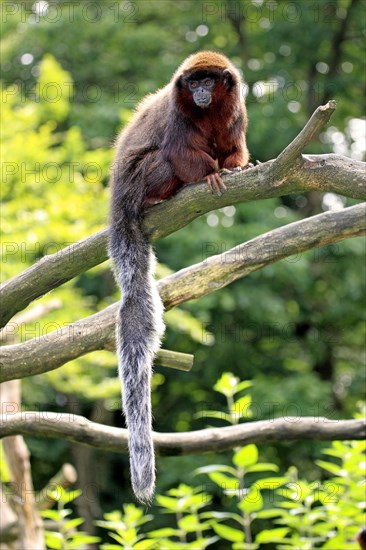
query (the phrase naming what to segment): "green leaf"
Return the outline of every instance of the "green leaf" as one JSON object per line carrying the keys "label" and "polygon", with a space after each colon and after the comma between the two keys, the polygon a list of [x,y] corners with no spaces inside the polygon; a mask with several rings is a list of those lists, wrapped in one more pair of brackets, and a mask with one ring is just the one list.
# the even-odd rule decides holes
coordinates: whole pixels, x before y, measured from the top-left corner
{"label": "green leaf", "polygon": [[124,547],[125,543],[131,543],[135,541],[136,537],[136,533],[134,529],[130,529],[128,530],[124,530],[123,532],[123,536],[117,533],[111,532],[108,533],[110,537],[120,544]]}
{"label": "green leaf", "polygon": [[63,537],[60,533],[56,532],[45,531],[45,538],[47,547],[53,550],[61,550],[63,547]]}
{"label": "green leaf", "polygon": [[76,540],[69,541],[67,544],[67,548],[68,550],[72,550],[80,548],[84,549],[86,545],[92,544],[100,542],[101,538],[94,536],[90,536],[86,534],[79,533],[80,536],[76,536]]}
{"label": "green leaf", "polygon": [[265,530],[262,531],[256,536],[255,541],[257,543],[266,543],[285,542],[284,539],[289,532],[289,528],[275,528],[277,529]]}
{"label": "green leaf", "polygon": [[257,480],[253,485],[257,489],[263,490],[264,489],[274,490],[288,482],[288,478],[286,477],[282,477],[278,476],[280,477],[269,477]]}
{"label": "green leaf", "polygon": [[211,519],[211,518],[216,520],[227,519],[232,519],[236,521],[241,525],[242,521],[242,517],[238,514],[230,512],[228,512],[208,511],[210,512],[204,512],[199,515],[203,519]]}
{"label": "green leaf", "polygon": [[[172,542],[171,548],[174,549],[179,548],[184,550],[188,549],[195,550],[203,550],[218,540],[218,538],[217,537],[203,538],[205,537],[200,537],[195,540],[189,543],[181,543],[178,547],[178,543],[175,543],[174,547]],[[165,550],[166,546],[160,546],[159,549],[160,550],[164,549]]]}
{"label": "green leaf", "polygon": [[42,510],[40,513],[41,517],[45,519],[50,519],[54,521],[59,521],[60,519],[60,515],[58,510]]}
{"label": "green leaf", "polygon": [[327,550],[338,550],[341,548],[347,548],[347,550],[355,550],[359,549],[359,545],[358,544],[354,542],[354,543],[347,542],[347,546],[345,546],[345,540],[343,535],[341,534],[340,534],[335,537],[327,541],[322,547],[322,549]]}
{"label": "green leaf", "polygon": [[178,502],[177,499],[162,495],[158,495],[157,494],[156,499],[160,506],[161,506],[172,512],[176,512],[182,508],[180,507]]}
{"label": "green leaf", "polygon": [[222,374],[221,378],[218,380],[214,386],[214,390],[221,393],[227,397],[232,397],[236,393],[239,382],[239,378],[234,376],[232,373],[226,373],[228,372]]}
{"label": "green leaf", "polygon": [[255,444],[250,444],[243,447],[233,455],[233,463],[237,466],[244,468],[254,465],[258,459],[258,450]]}
{"label": "green leaf", "polygon": [[68,520],[64,525],[64,530],[70,530],[75,528],[84,523],[85,520],[82,518],[73,518],[75,519]]}
{"label": "green leaf", "polygon": [[200,528],[200,524],[198,520],[197,516],[196,516],[192,514],[189,514],[184,516],[178,521],[178,525],[180,529],[187,533],[196,531]]}
{"label": "green leaf", "polygon": [[238,508],[245,512],[248,515],[258,511],[263,508],[263,499],[260,491],[250,490],[248,494],[238,503]]}
{"label": "green leaf", "polygon": [[263,510],[256,513],[255,517],[259,519],[271,519],[275,517],[282,516],[284,512],[283,510],[277,509],[266,509],[268,510]]}
{"label": "green leaf", "polygon": [[173,528],[167,527],[168,528],[163,528],[152,531],[148,533],[148,536],[154,538],[163,538],[172,536],[176,536],[179,534],[179,530]]}
{"label": "green leaf", "polygon": [[82,494],[82,491],[81,490],[77,490],[67,491],[63,490],[62,496],[60,496],[60,500],[67,504],[71,502],[77,498]]}
{"label": "green leaf", "polygon": [[239,488],[239,480],[233,477],[230,477],[218,472],[213,472],[209,474],[209,478],[215,483],[223,490],[230,490],[237,491]]}
{"label": "green leaf", "polygon": [[270,471],[277,472],[279,471],[279,467],[275,464],[271,463],[258,463],[251,466],[246,469],[246,473],[253,472],[257,472]]}
{"label": "green leaf", "polygon": [[229,473],[233,476],[236,476],[236,471],[234,468],[227,465],[218,464],[214,464],[212,465],[204,466],[196,469],[194,472],[195,476],[197,474],[207,474],[213,472],[224,472]]}
{"label": "green leaf", "polygon": [[253,382],[251,381],[243,381],[238,384],[237,383],[236,389],[236,393],[237,393],[243,390],[248,389],[248,388],[253,386]]}
{"label": "green leaf", "polygon": [[252,414],[250,410],[250,406],[252,401],[252,397],[250,395],[246,395],[246,396],[240,398],[236,401],[235,402],[231,411],[230,412],[232,416],[234,415],[237,419],[243,418],[247,418],[252,416]]}
{"label": "green leaf", "polygon": [[344,456],[345,452],[344,450],[328,449],[327,450],[323,450],[322,453],[327,455],[342,459]]}
{"label": "green leaf", "polygon": [[315,463],[319,466],[332,474],[337,476],[344,477],[348,473],[339,466],[333,463],[326,461],[320,460],[316,460]]}
{"label": "green leaf", "polygon": [[218,524],[214,524],[213,527],[214,531],[223,539],[228,540],[232,542],[240,542],[244,541],[244,532],[240,530],[236,529],[233,528],[226,525]]}
{"label": "green leaf", "polygon": [[143,539],[145,540],[138,541],[134,546],[134,550],[147,550],[152,548],[156,548],[156,542],[155,540]]}

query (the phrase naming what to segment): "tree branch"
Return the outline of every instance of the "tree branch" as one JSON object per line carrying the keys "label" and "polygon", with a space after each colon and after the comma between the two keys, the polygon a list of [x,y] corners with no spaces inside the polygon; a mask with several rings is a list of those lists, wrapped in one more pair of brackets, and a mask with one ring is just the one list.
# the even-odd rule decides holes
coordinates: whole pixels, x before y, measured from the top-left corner
{"label": "tree branch", "polygon": [[[158,282],[159,291],[167,310],[191,299],[201,297],[226,286],[232,282],[270,264],[289,256],[296,255],[315,247],[319,247],[348,238],[363,235],[366,231],[366,204],[362,203],[336,212],[327,212],[307,219],[292,223],[264,234],[219,255],[213,256],[199,263],[181,270]],[[19,344],[0,347],[0,381],[31,376],[55,369],[67,362],[89,352],[101,349],[114,350],[115,344],[115,332],[114,328],[118,305],[116,303],[95,314],[84,319],[41,337]],[[189,370],[193,359],[183,357],[183,370]],[[162,355],[156,360],[159,365],[170,366],[168,361],[162,363]],[[164,355],[164,349],[159,353]],[[11,322],[9,326],[12,332]]]}
{"label": "tree branch", "polygon": [[[177,433],[153,433],[154,445],[158,454],[163,455],[199,454],[203,452],[214,451],[221,451],[249,443],[262,443],[295,440],[363,440],[366,436],[366,420],[332,420],[322,417],[292,417],[253,422],[232,426]],[[70,414],[25,411],[7,417],[0,423],[0,438],[17,434],[48,437],[59,437],[63,439],[88,445],[108,451],[123,453],[127,452],[127,430],[94,423],[81,416]]]}
{"label": "tree branch", "polygon": [[[277,159],[268,161],[251,169],[223,177],[229,189],[221,198],[208,193],[206,184],[186,185],[180,193],[171,199],[150,209],[147,214],[145,226],[154,240],[168,235],[187,225],[196,218],[212,210],[233,204],[275,197],[290,193],[300,193],[314,189],[338,193],[357,199],[366,199],[366,184],[365,163],[337,155],[312,155],[310,164],[305,160],[309,157],[299,157],[295,167],[289,167],[289,160],[300,154],[302,148],[316,135],[329,118],[336,106],[330,101],[326,106],[318,108],[298,137],[281,153]],[[4,326],[14,314],[23,309],[32,301],[90,268],[106,260],[107,256],[106,248],[108,228],[72,245],[53,255],[46,256],[20,274],[0,285],[0,298],[2,305],[0,316],[0,327]],[[332,176],[333,170],[329,170],[329,162],[339,175],[335,182]],[[312,170],[315,163],[318,170]]]}
{"label": "tree branch", "polygon": [[300,157],[302,152],[309,143],[318,136],[320,132],[329,120],[336,108],[336,101],[330,100],[326,105],[318,107],[305,126],[298,135],[280,154],[275,161],[275,165],[281,167],[282,171],[286,169]]}

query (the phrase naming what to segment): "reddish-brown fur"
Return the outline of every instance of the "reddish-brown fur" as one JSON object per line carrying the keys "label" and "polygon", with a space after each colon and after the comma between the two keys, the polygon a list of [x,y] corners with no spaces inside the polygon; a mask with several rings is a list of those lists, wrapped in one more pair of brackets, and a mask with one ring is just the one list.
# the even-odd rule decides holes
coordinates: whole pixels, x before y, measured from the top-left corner
{"label": "reddish-brown fur", "polygon": [[[200,52],[187,58],[177,70],[169,84],[154,94],[146,97],[139,106],[132,120],[119,137],[117,144],[117,153],[112,176],[112,189],[115,199],[112,200],[112,219],[119,216],[119,208],[126,203],[149,205],[171,197],[182,185],[197,182],[221,169],[231,169],[248,165],[249,157],[245,136],[247,125],[247,116],[243,93],[243,84],[239,73],[227,58],[214,52]],[[212,103],[205,109],[199,107],[193,102],[191,93],[185,84],[185,79],[202,72],[214,76],[218,79],[214,90]]]}

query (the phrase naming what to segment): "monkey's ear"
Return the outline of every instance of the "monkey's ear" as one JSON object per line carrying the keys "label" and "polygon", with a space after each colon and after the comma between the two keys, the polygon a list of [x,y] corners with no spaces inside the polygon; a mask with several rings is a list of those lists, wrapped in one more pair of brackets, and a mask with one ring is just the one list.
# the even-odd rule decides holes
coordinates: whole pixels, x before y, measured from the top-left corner
{"label": "monkey's ear", "polygon": [[179,89],[183,88],[185,83],[184,76],[182,75],[180,75],[177,80],[176,83],[176,87]]}
{"label": "monkey's ear", "polygon": [[229,90],[234,84],[234,80],[233,76],[229,70],[227,69],[225,69],[222,74],[223,78],[223,82],[226,89]]}

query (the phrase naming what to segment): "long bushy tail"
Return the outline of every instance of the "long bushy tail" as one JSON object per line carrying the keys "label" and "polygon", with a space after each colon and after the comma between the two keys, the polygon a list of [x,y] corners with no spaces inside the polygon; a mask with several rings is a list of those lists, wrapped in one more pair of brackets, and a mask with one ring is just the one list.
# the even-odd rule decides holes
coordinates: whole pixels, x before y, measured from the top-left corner
{"label": "long bushy tail", "polygon": [[155,259],[142,225],[142,218],[123,211],[118,224],[111,224],[110,252],[115,264],[116,274],[123,292],[117,323],[117,349],[119,361],[119,372],[123,387],[123,408],[129,433],[129,446],[132,487],[138,500],[146,503],[152,499],[155,486],[155,460],[152,436],[151,393],[151,379],[153,358],[160,345],[160,340],[164,330],[164,325],[162,320],[163,308],[153,277]]}

